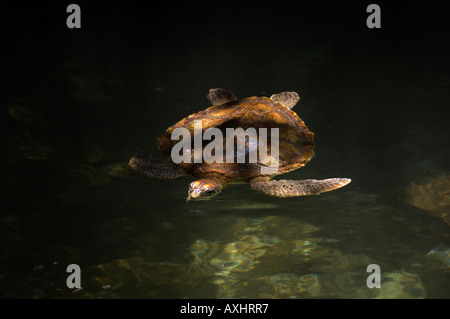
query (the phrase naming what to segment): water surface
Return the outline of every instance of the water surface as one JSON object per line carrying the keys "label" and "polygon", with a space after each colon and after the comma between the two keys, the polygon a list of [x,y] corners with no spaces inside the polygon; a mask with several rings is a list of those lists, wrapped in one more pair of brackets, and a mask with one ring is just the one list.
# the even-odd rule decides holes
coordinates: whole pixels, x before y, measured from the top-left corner
{"label": "water surface", "polygon": [[[442,25],[431,8],[412,25],[406,19],[394,24],[396,9],[386,10],[386,22],[378,33],[365,29],[363,18],[355,18],[364,7],[332,7],[322,11],[313,5],[295,10],[288,6],[278,7],[279,15],[265,7],[224,9],[213,15],[205,7],[168,5],[159,11],[140,11],[131,7],[106,9],[81,3],[83,10],[82,30],[65,29],[65,10],[53,3],[45,11],[28,11],[9,24],[5,70],[9,78],[3,98],[5,121],[2,140],[6,151],[3,178],[8,202],[0,216],[0,296],[4,298],[441,298],[450,298],[449,255],[449,189],[442,185],[428,191],[413,188],[449,174],[449,148],[448,107],[450,100],[450,71],[445,38],[439,38]],[[152,180],[127,169],[126,162],[136,151],[147,150],[157,156],[156,138],[177,121],[208,106],[206,95],[215,86],[230,89],[238,98],[269,95],[283,91],[297,91],[302,99],[294,109],[315,135],[316,157],[303,168],[282,177],[292,179],[350,177],[353,182],[344,188],[319,196],[279,199],[252,192],[248,185],[231,185],[211,202],[185,202],[191,176],[172,180]],[[66,287],[66,266],[77,263],[82,269],[82,289],[74,291]],[[369,289],[366,285],[368,264],[379,264],[382,275],[382,289]],[[422,8],[418,5],[405,8],[414,18]],[[429,206],[412,205],[408,192],[421,203],[430,201]]]}

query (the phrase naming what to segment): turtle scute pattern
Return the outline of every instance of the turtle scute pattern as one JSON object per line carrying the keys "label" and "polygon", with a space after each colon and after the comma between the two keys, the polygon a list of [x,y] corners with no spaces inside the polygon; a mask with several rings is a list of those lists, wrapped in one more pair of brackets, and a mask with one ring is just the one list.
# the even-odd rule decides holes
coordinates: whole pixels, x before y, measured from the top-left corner
{"label": "turtle scute pattern", "polygon": [[[213,106],[197,113],[191,115],[168,128],[164,134],[158,138],[158,146],[161,152],[170,163],[172,147],[179,141],[171,139],[171,135],[174,130],[178,128],[185,128],[189,130],[192,136],[194,136],[194,121],[201,121],[203,130],[214,127],[220,129],[225,137],[226,128],[235,128],[239,127],[244,129],[251,128],[279,128],[279,147],[280,153],[279,170],[278,174],[291,171],[303,166],[313,158],[314,154],[314,134],[308,130],[304,122],[300,119],[296,113],[277,103],[266,97],[251,97],[240,100],[233,100],[223,104]],[[221,173],[228,173],[237,172],[241,169],[247,169],[242,165],[235,165],[230,164],[221,166]],[[198,166],[191,163],[182,163],[179,165],[189,173]],[[254,177],[259,175],[259,170],[257,168],[252,172],[246,172]],[[203,165],[203,169],[207,170],[210,165]],[[268,152],[270,152],[270,143],[268,143]],[[268,139],[271,135],[268,131]]]}

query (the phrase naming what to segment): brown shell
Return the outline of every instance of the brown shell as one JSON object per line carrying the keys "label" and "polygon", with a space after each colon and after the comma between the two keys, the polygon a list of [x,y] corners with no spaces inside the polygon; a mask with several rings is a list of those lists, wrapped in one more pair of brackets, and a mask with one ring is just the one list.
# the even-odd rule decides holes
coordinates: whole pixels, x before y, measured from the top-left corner
{"label": "brown shell", "polygon": [[[266,97],[251,97],[240,100],[236,100],[210,107],[203,111],[193,114],[170,127],[166,131],[158,140],[158,146],[163,155],[171,162],[171,148],[180,141],[171,139],[172,132],[177,128],[183,127],[189,129],[193,140],[194,132],[194,120],[202,120],[202,127],[203,131],[209,128],[214,127],[220,128],[225,138],[225,128],[241,128],[246,129],[252,127],[257,128],[279,128],[279,165],[278,174],[288,172],[304,166],[314,155],[314,134],[308,130],[305,124],[296,113]],[[235,178],[249,178],[260,175],[259,166],[246,163],[195,163],[183,163],[178,164],[193,176],[205,175],[213,172]],[[204,141],[203,147],[210,142]],[[268,139],[271,137],[268,129]]]}

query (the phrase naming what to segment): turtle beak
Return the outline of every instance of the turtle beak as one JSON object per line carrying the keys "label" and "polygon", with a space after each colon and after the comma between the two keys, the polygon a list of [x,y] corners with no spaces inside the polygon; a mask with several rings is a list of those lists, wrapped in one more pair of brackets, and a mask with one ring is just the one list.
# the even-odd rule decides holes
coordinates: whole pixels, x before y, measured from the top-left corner
{"label": "turtle beak", "polygon": [[187,201],[194,200],[200,198],[201,198],[201,193],[196,191],[193,191],[188,193]]}

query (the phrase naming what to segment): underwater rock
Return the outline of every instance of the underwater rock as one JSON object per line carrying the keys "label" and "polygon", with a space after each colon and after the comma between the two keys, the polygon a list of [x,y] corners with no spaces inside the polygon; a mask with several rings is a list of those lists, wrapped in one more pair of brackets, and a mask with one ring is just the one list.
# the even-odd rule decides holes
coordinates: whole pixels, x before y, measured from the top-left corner
{"label": "underwater rock", "polygon": [[209,241],[200,239],[197,239],[190,248],[191,253],[194,257],[195,258],[194,262],[194,266],[200,265],[203,263],[208,262],[208,261],[211,257],[215,255],[219,247],[219,245],[220,244]]}
{"label": "underwater rock", "polygon": [[396,271],[381,273],[381,277],[380,288],[368,288],[366,284],[367,276],[359,272],[351,271],[347,271],[339,274],[333,282],[333,284],[337,284],[336,288],[344,298],[359,299],[420,299],[425,298],[426,295],[423,283],[419,275],[402,271]]}
{"label": "underwater rock", "polygon": [[450,176],[441,176],[426,184],[418,185],[413,184],[407,189],[406,193],[405,202],[410,205],[424,210],[430,213],[430,215],[441,219],[450,226]]}
{"label": "underwater rock", "polygon": [[[270,216],[263,218],[241,218],[237,221],[231,242],[211,242],[200,239],[193,243],[190,249],[195,258],[192,267],[202,271],[207,278],[217,286],[217,298],[294,298],[335,297],[335,291],[348,292],[362,286],[366,287],[366,266],[374,261],[364,255],[345,255],[341,252],[328,246],[336,242],[334,239],[311,236],[318,228],[302,221],[285,217],[275,216]],[[355,277],[358,281],[349,283],[347,279],[344,286],[336,279],[339,274],[352,271],[357,274],[359,269],[360,276]]]}
{"label": "underwater rock", "polygon": [[132,171],[129,165],[125,163],[115,163],[111,164],[108,164],[102,167],[104,171],[107,175],[111,176],[116,177],[124,177],[129,176],[130,172]]}
{"label": "underwater rock", "polygon": [[301,276],[291,273],[278,273],[271,276],[262,277],[259,279],[268,284],[273,288],[274,292],[269,298],[308,298],[321,296],[321,289],[317,273],[306,274]]}
{"label": "underwater rock", "polygon": [[423,284],[419,276],[414,274],[399,271],[397,272],[390,272],[382,275],[381,282],[381,288],[376,290],[378,293],[377,298],[386,299],[417,299],[425,297],[425,292]]}
{"label": "underwater rock", "polygon": [[450,249],[448,248],[442,247],[438,247],[438,248],[430,250],[426,255],[427,260],[429,265],[428,264],[428,268],[439,268],[447,270],[445,271],[450,271]]}
{"label": "underwater rock", "polygon": [[113,182],[113,178],[122,177],[126,177],[131,171],[126,164],[120,163],[99,165],[89,164],[80,162],[82,163],[73,163],[70,166],[71,169],[87,180],[89,186],[99,186],[109,184]]}
{"label": "underwater rock", "polygon": [[125,259],[116,259],[104,264],[99,265],[95,267],[102,272],[105,276],[98,276],[93,279],[103,287],[108,286],[108,290],[114,291],[120,289],[142,287],[140,286],[155,285],[162,286],[181,282],[185,272],[185,268],[180,265],[162,262],[148,262],[138,256]]}
{"label": "underwater rock", "polygon": [[231,272],[245,272],[253,269],[258,262],[257,259],[267,253],[267,248],[275,244],[279,240],[276,238],[265,237],[261,238],[254,236],[242,236],[238,241],[229,243],[225,245],[220,253],[208,262],[214,267],[224,269],[217,274],[227,274]]}

